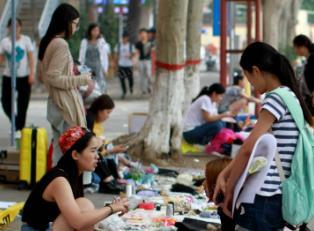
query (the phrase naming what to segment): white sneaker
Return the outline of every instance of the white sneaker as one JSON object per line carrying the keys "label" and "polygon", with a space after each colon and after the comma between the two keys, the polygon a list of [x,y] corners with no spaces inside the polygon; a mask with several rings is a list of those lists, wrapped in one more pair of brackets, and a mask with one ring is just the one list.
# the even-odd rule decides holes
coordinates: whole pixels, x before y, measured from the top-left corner
{"label": "white sneaker", "polygon": [[91,194],[95,193],[95,189],[92,187],[88,187],[84,189],[84,193],[87,194]]}
{"label": "white sneaker", "polygon": [[19,130],[15,132],[15,134],[14,138],[17,139],[21,139],[21,131]]}

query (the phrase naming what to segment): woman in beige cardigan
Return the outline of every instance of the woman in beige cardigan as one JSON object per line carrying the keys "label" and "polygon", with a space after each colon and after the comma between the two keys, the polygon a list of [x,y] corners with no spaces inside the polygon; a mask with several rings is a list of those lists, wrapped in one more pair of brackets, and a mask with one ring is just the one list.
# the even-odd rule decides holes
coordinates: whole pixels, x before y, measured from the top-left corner
{"label": "woman in beige cardigan", "polygon": [[75,8],[68,4],[61,4],[54,12],[46,34],[41,41],[39,47],[40,75],[49,93],[47,109],[47,118],[52,127],[54,143],[54,147],[53,164],[55,165],[62,155],[58,143],[59,136],[70,126],[79,126],[86,127],[85,113],[82,98],[79,92],[78,87],[83,85],[87,85],[90,80],[91,82],[91,74],[84,74],[75,76],[73,72],[73,60],[66,40],[70,38],[78,29],[79,17],[79,13]]}

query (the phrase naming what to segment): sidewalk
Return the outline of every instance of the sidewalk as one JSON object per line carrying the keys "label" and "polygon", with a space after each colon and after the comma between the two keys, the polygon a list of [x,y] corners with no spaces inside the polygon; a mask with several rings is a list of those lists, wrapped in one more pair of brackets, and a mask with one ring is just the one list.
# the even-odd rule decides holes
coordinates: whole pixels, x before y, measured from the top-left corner
{"label": "sidewalk", "polygon": [[[133,96],[127,96],[125,100],[120,100],[121,95],[120,91],[119,79],[115,78],[108,80],[108,92],[115,100],[115,104],[116,106],[105,126],[105,133],[108,139],[112,139],[122,134],[128,134],[128,114],[134,112],[147,112],[149,104],[147,96],[144,100],[139,93],[139,78],[135,76],[135,91]],[[47,93],[40,93],[34,92],[29,107],[27,119],[27,125],[33,124],[47,129],[49,137],[51,137],[51,129],[46,117],[46,103]],[[17,190],[15,185],[0,184],[0,201],[25,201],[30,191],[21,191]],[[0,149],[10,146],[10,124],[3,111],[0,105]],[[112,199],[113,195],[100,194],[96,193],[91,195],[86,196],[93,201],[96,207],[100,207],[103,206],[103,201]],[[218,73],[202,73],[201,75],[201,86],[208,85],[218,80]],[[20,221],[17,221],[9,225],[5,230],[12,231],[16,231],[20,229]]]}
{"label": "sidewalk", "polygon": [[[108,80],[109,89],[108,87],[109,93],[115,100],[116,107],[107,123],[105,125],[105,132],[108,139],[114,138],[122,134],[128,133],[128,114],[134,112],[148,112],[148,99],[143,99],[138,95],[136,90],[134,96],[131,97],[124,100],[120,100],[120,87],[118,78],[115,78]],[[46,119],[46,102],[47,94],[43,93],[34,93],[29,107],[27,121],[28,125],[33,124],[46,128],[50,137],[51,137],[51,131],[50,126]],[[13,185],[0,184],[0,200],[11,201],[25,201],[30,191],[20,191],[15,188],[17,187]],[[1,106],[0,108],[0,149],[7,147],[10,143],[10,125],[8,120],[5,116]],[[87,195],[88,198],[92,200],[96,207],[100,207],[103,206],[103,201],[113,199],[112,195],[101,194],[95,193],[97,194]],[[214,82],[218,81],[218,73],[201,72],[201,86],[209,85]],[[20,221],[16,221],[3,230],[12,231],[16,231],[20,229]],[[135,80],[135,89],[139,88],[138,79]],[[311,224],[310,229],[314,231],[314,226]]]}
{"label": "sidewalk", "polygon": [[[105,125],[105,132],[108,139],[112,139],[122,134],[128,133],[128,114],[135,112],[148,112],[148,108],[149,104],[148,100],[148,96],[143,97],[140,93],[140,79],[138,75],[135,75],[134,80],[134,95],[127,95],[124,100],[120,100],[121,94],[120,84],[118,78],[107,79],[108,93],[115,101],[116,106],[110,118]],[[48,132],[49,137],[51,137],[51,129],[46,117],[46,111],[47,93],[43,87],[44,91],[40,92],[36,89],[34,89],[28,111],[26,125],[34,125],[46,128]],[[10,124],[8,118],[4,114],[2,107],[0,105],[0,147],[6,147],[10,145]],[[218,73],[212,72],[200,72],[201,86],[207,85],[207,86],[219,80]]]}

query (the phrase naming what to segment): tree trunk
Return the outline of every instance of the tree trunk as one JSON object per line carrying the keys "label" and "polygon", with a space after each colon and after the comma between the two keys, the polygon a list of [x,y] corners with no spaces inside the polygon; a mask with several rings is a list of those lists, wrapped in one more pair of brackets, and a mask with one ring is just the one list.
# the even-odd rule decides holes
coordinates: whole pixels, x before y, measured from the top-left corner
{"label": "tree trunk", "polygon": [[129,1],[129,5],[128,22],[127,29],[130,34],[130,40],[132,43],[136,43],[138,40],[138,32],[140,28],[141,10],[142,6],[141,5],[141,0],[131,0]]}
{"label": "tree trunk", "polygon": [[149,29],[150,22],[151,16],[153,13],[153,7],[151,6],[142,6],[141,9],[141,15],[140,19],[139,28],[144,28]]}
{"label": "tree trunk", "polygon": [[[186,24],[188,0],[160,0],[158,9],[157,45],[156,49],[158,62],[156,80],[154,83],[153,94],[150,103],[150,108],[148,118],[143,128],[138,135],[137,139],[132,146],[136,148],[132,152],[142,153],[141,158],[147,161],[157,162],[164,155],[168,157],[169,155],[173,158],[178,157],[181,143],[182,125],[182,108],[184,97],[184,64],[184,44],[186,36]],[[161,63],[165,65],[164,69],[160,67]],[[170,70],[170,67],[177,70]]]}
{"label": "tree trunk", "polygon": [[296,34],[296,29],[298,13],[301,5],[302,0],[286,0],[286,4],[284,8],[283,9],[282,14],[280,18],[279,29],[280,27],[279,40],[279,45],[283,50],[287,50],[287,47],[291,47],[292,45],[292,41]]}
{"label": "tree trunk", "polygon": [[267,43],[278,49],[279,43],[279,34],[280,28],[278,28],[279,22],[283,11],[286,6],[286,1],[280,0],[264,0],[263,3],[263,41]]}
{"label": "tree trunk", "polygon": [[292,46],[292,41],[293,39],[296,35],[296,26],[298,22],[298,14],[302,4],[302,0],[292,0],[292,2],[290,5],[290,10],[289,8],[290,16],[287,22],[287,30],[286,37],[288,41],[288,44]]}
{"label": "tree trunk", "polygon": [[88,9],[88,20],[90,23],[94,23],[98,22],[98,19],[99,15],[97,11],[97,6],[94,4],[93,4],[89,6]]}
{"label": "tree trunk", "polygon": [[288,39],[286,37],[288,29],[287,27],[288,25],[288,19],[290,16],[290,5],[292,1],[293,0],[286,0],[287,2],[287,3],[284,7],[281,14],[280,19],[279,17],[278,30],[280,27],[280,33],[278,33],[278,48],[280,49],[285,47]]}
{"label": "tree trunk", "polygon": [[187,22],[187,29],[186,52],[186,59],[188,64],[185,69],[185,76],[184,80],[185,90],[185,97],[183,109],[184,114],[188,107],[191,103],[191,100],[198,94],[200,86],[199,69],[199,63],[196,62],[200,60],[201,33],[202,21],[203,16],[201,12],[203,11],[204,1],[202,0],[195,1],[189,0]]}
{"label": "tree trunk", "polygon": [[263,0],[263,28],[264,42],[266,42],[277,48],[280,46],[281,48],[285,49],[287,45],[291,45],[293,37],[294,37],[296,32],[295,29],[297,22],[298,13],[302,3],[302,0]]}

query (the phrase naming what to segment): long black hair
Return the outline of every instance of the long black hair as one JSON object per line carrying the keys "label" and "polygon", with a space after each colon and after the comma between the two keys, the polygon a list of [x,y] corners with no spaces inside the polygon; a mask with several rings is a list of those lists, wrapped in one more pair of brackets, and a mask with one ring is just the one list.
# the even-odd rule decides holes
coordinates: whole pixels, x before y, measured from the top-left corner
{"label": "long black hair", "polygon": [[38,56],[39,60],[43,60],[46,49],[53,38],[57,35],[62,33],[63,31],[65,34],[65,39],[69,39],[72,35],[73,34],[72,27],[72,21],[80,17],[79,13],[74,7],[69,4],[63,3],[58,6],[54,12],[51,19],[49,26],[45,35],[40,42]]}
{"label": "long black hair", "polygon": [[97,38],[97,39],[101,38],[102,34],[101,36],[101,30],[100,26],[96,23],[91,23],[88,27],[87,31],[86,32],[86,36],[87,40],[91,40],[92,38],[92,30],[95,28],[99,28],[100,32],[100,33]]}
{"label": "long black hair", "polygon": [[298,84],[296,80],[295,74],[291,65],[287,58],[281,54],[271,46],[265,43],[261,42],[254,42],[247,47],[244,51],[241,57],[240,62],[240,66],[245,70],[251,73],[254,66],[258,67],[261,71],[267,72],[277,76],[282,85],[289,87],[295,94],[299,101],[301,105],[304,115],[306,121],[310,124],[312,123],[311,115],[302,97],[301,96]]}
{"label": "long black hair", "polygon": [[210,96],[214,93],[219,94],[224,94],[225,92],[225,87],[218,83],[215,83],[210,86],[207,86],[203,87],[199,94],[192,100],[192,102],[196,101],[198,98],[204,95]]}
{"label": "long black hair", "polygon": [[303,46],[307,48],[310,53],[313,53],[314,51],[314,45],[310,39],[305,35],[301,34],[297,36],[293,39],[293,45],[296,47],[301,47]]}
{"label": "long black hair", "polygon": [[76,150],[79,154],[80,153],[89,145],[90,140],[94,137],[95,137],[95,134],[90,131],[86,129],[85,128],[85,132],[84,136],[79,139],[61,158],[58,162],[56,167],[63,170],[67,175],[75,198],[82,197],[83,195],[83,190],[82,175],[83,174],[79,175],[79,171],[77,165],[75,161],[72,157],[72,152]]}
{"label": "long black hair", "polygon": [[[20,18],[16,18],[16,21],[20,27],[22,26],[22,22]],[[7,24],[7,28],[11,27],[12,23],[12,18],[10,18]]]}
{"label": "long black hair", "polygon": [[86,119],[87,121],[87,126],[92,132],[93,130],[94,124],[96,119],[97,119],[98,112],[104,110],[112,110],[115,106],[114,102],[110,96],[105,94],[102,94],[94,100],[90,107],[87,111]]}

